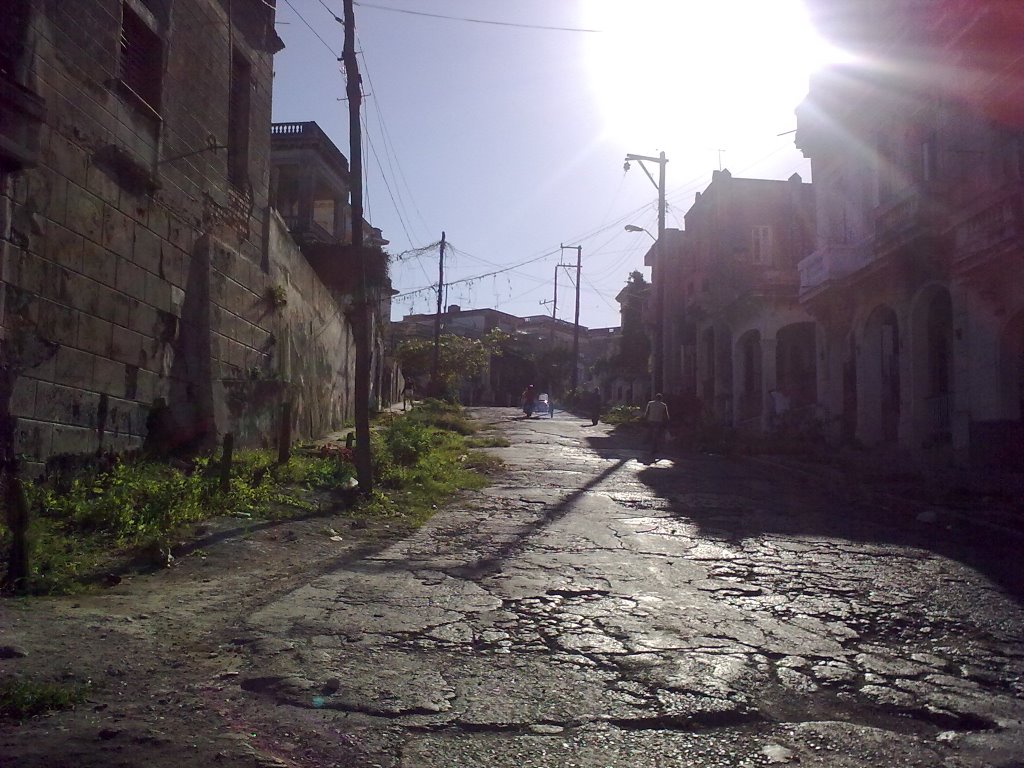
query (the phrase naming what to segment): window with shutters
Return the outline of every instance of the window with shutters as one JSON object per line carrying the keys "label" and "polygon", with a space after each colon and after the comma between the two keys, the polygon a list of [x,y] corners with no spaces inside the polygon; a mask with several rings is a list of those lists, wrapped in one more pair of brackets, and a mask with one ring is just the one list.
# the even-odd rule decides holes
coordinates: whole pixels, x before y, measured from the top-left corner
{"label": "window with shutters", "polygon": [[126,1],[122,6],[122,17],[118,73],[119,81],[155,113],[159,113],[162,79],[163,43],[155,28],[155,20],[143,18],[142,12],[138,12]]}

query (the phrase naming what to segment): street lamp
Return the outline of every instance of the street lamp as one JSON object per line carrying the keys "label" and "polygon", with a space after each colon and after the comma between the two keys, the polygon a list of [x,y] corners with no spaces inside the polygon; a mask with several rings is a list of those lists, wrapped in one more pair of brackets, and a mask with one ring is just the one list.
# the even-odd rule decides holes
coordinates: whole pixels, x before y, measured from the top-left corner
{"label": "street lamp", "polygon": [[624,228],[625,231],[630,232],[643,232],[647,234],[653,240],[657,243],[657,238],[644,228],[636,225],[631,224],[627,224]]}

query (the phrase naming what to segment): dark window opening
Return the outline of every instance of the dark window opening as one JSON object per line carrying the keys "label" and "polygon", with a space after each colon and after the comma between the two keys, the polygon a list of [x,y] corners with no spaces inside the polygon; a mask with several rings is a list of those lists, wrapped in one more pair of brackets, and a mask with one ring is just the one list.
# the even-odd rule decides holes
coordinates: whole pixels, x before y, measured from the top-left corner
{"label": "dark window opening", "polygon": [[119,65],[119,78],[124,85],[156,112],[159,112],[162,74],[162,41],[153,29],[125,3],[122,7],[122,18]]}
{"label": "dark window opening", "polygon": [[229,101],[228,128],[228,176],[230,183],[237,187],[243,186],[248,182],[249,170],[249,153],[251,77],[251,64],[235,50],[232,59],[232,64]]}
{"label": "dark window opening", "polygon": [[26,41],[30,16],[30,9],[28,0],[8,0],[4,9],[4,23],[0,25],[0,75],[13,80],[18,80],[20,72],[26,52]]}

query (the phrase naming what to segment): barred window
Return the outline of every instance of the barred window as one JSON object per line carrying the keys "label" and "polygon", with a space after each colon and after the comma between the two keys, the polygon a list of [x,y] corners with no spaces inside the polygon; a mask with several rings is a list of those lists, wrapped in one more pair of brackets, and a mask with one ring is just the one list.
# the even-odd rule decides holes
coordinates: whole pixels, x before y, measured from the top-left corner
{"label": "barred window", "polygon": [[122,19],[119,64],[119,77],[123,84],[155,111],[159,113],[162,75],[162,42],[159,35],[125,2],[122,6]]}

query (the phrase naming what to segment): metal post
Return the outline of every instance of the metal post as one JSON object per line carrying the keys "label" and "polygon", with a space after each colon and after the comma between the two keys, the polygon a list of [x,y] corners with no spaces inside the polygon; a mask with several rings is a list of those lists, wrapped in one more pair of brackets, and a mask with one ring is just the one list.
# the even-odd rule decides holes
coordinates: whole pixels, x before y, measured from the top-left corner
{"label": "metal post", "polygon": [[[652,345],[652,393],[663,391],[665,384],[664,372],[665,348],[670,335],[665,333],[665,277],[664,272],[667,253],[663,241],[665,229],[665,176],[667,159],[663,151],[656,157],[627,154],[624,168],[628,170],[630,161],[637,161],[658,191],[658,236],[654,251],[655,255],[652,271],[652,282],[655,292],[655,308],[654,337]],[[656,182],[645,164],[645,161],[659,164],[659,176]]]}

